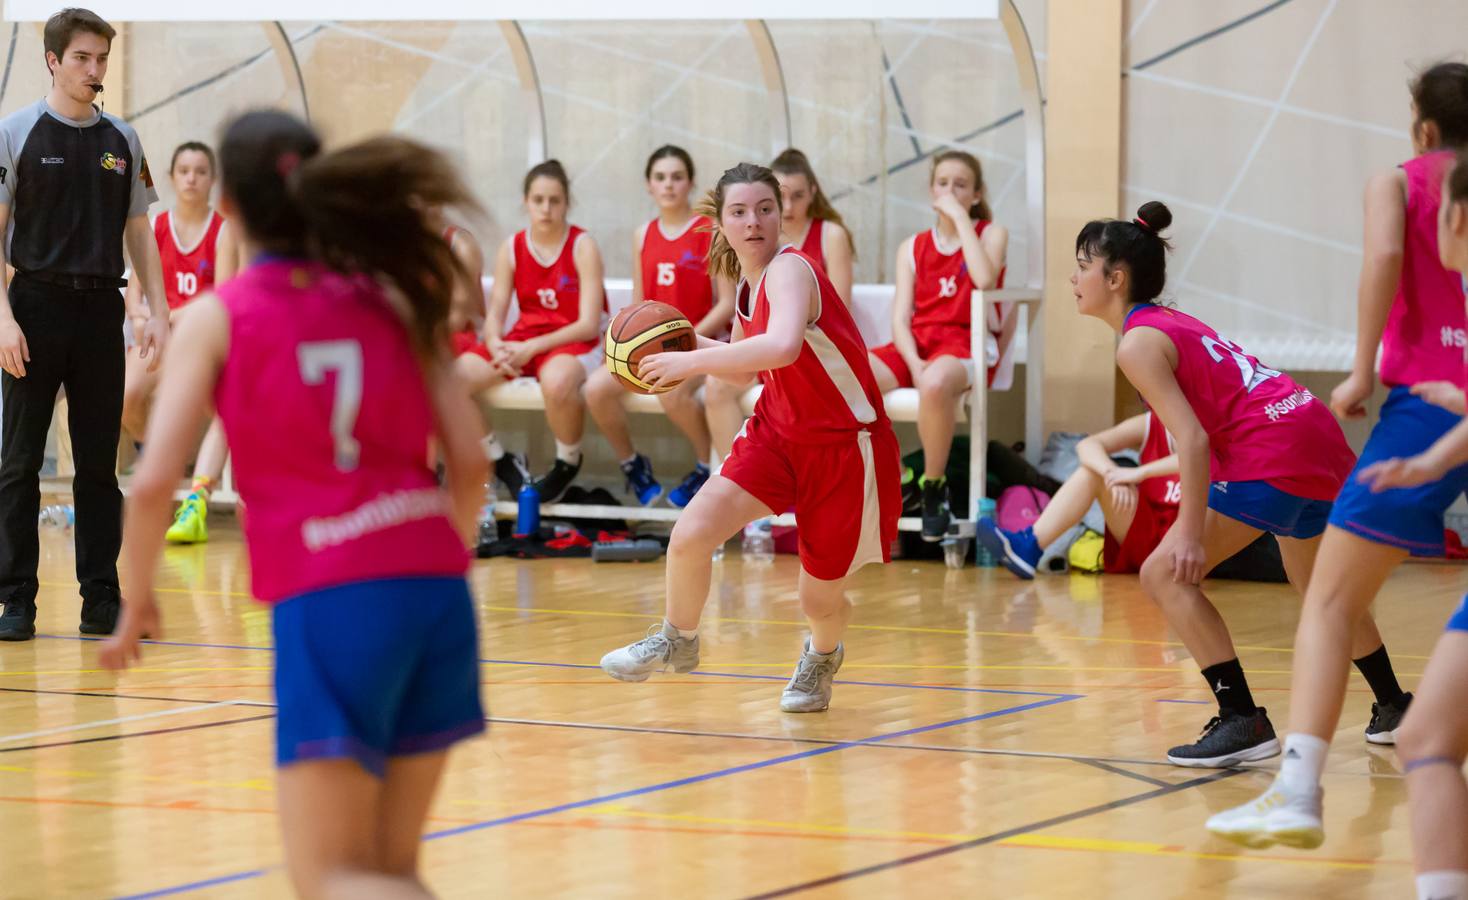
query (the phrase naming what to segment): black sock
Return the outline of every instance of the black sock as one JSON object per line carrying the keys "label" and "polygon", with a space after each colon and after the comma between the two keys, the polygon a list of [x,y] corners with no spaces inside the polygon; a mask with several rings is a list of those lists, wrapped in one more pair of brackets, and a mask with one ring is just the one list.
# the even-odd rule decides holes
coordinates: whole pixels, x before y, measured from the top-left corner
{"label": "black sock", "polygon": [[1367,681],[1372,690],[1378,703],[1389,703],[1400,699],[1403,694],[1392,667],[1384,644],[1373,652],[1359,659],[1354,660],[1355,666]]}
{"label": "black sock", "polygon": [[1235,658],[1203,669],[1201,673],[1213,692],[1221,712],[1230,711],[1245,715],[1252,715],[1257,708],[1254,702],[1239,660]]}

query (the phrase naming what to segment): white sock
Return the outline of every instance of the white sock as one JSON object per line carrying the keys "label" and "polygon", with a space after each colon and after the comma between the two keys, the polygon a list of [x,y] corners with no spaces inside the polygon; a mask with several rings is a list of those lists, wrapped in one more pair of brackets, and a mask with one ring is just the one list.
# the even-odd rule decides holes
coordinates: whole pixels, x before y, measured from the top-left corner
{"label": "white sock", "polygon": [[495,434],[491,432],[482,439],[481,443],[487,457],[490,461],[495,462],[504,457],[506,452],[497,439]]}
{"label": "white sock", "polygon": [[1294,793],[1308,793],[1318,789],[1329,746],[1328,742],[1312,735],[1296,733],[1286,735],[1282,762],[1278,778],[1284,788]]}
{"label": "white sock", "polygon": [[619,461],[619,466],[625,469],[635,463],[638,455],[634,452],[633,454],[625,459]]}
{"label": "white sock", "polygon": [[678,629],[673,626],[665,618],[664,623],[664,628],[672,628],[677,631],[680,637],[685,640],[691,640],[697,637],[698,633],[698,629],[688,630]]}
{"label": "white sock", "polygon": [[556,439],[556,457],[570,465],[574,466],[579,464],[582,458],[581,445],[579,442],[575,444],[565,444]]}
{"label": "white sock", "polygon": [[1440,870],[1418,874],[1415,880],[1418,900],[1468,900],[1468,871]]}

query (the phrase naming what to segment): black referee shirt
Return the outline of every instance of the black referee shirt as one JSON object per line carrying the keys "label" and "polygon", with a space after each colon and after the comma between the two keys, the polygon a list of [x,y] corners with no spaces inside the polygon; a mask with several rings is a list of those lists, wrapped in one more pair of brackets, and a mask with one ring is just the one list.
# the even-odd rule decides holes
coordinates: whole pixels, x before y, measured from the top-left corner
{"label": "black referee shirt", "polygon": [[6,242],[7,259],[17,270],[117,278],[124,274],[123,233],[127,218],[144,214],[157,197],[137,133],[115,116],[95,111],[89,120],[75,121],[58,114],[43,99],[0,120],[0,201],[11,206]]}

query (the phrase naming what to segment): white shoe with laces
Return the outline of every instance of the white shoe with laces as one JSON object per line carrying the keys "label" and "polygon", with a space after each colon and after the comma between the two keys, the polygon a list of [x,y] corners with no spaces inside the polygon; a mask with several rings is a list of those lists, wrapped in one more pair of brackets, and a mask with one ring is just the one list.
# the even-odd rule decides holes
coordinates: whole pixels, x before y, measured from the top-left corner
{"label": "white shoe with laces", "polygon": [[1302,849],[1316,849],[1324,840],[1322,813],[1323,790],[1317,787],[1312,793],[1297,793],[1287,790],[1277,778],[1269,789],[1250,802],[1212,816],[1207,822],[1207,829],[1216,835],[1253,849],[1261,849],[1277,844]]}

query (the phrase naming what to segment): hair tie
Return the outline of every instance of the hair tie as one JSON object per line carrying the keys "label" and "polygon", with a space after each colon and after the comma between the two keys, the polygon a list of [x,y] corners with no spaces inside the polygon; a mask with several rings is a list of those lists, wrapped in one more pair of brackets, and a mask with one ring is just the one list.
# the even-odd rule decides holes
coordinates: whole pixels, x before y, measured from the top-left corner
{"label": "hair tie", "polygon": [[1148,232],[1152,232],[1153,230],[1147,222],[1139,217],[1135,217],[1132,222]]}
{"label": "hair tie", "polygon": [[277,157],[275,165],[278,173],[283,180],[288,179],[293,172],[297,169],[301,161],[301,155],[294,151],[285,151]]}

